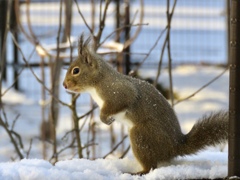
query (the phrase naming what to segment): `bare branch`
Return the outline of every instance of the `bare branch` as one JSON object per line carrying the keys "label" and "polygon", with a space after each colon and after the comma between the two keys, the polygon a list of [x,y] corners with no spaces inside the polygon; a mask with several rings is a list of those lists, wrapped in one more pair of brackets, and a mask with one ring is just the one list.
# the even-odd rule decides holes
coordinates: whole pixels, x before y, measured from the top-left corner
{"label": "bare branch", "polygon": [[211,84],[223,75],[228,69],[228,66],[224,71],[214,78],[199,89],[192,94],[182,99],[181,99],[174,103],[174,106],[180,103],[189,99],[193,97],[198,93]]}
{"label": "bare branch", "polygon": [[57,105],[54,97],[56,97],[56,99],[58,99],[59,93],[58,86],[59,88],[59,83],[60,69],[62,65],[62,63],[59,59],[60,50],[59,52],[60,37],[60,33],[62,28],[62,8],[63,0],[60,1],[59,16],[59,24],[58,31],[56,39],[57,39],[57,56],[55,62],[56,63],[53,63],[51,78],[52,78],[51,91],[51,92],[53,96],[51,96],[51,102],[49,115],[50,119],[50,123],[52,124],[51,129],[52,133],[53,145],[53,154],[55,154],[54,159],[55,163],[56,162],[58,161],[57,148],[56,126],[57,120],[58,111],[58,107]]}
{"label": "bare branch", "polygon": [[31,137],[29,148],[26,154],[26,158],[29,158],[30,152],[32,147],[33,139]]}
{"label": "bare branch", "polygon": [[65,103],[59,99],[53,96],[51,92],[52,91],[48,89],[44,84],[41,79],[38,78],[38,77],[33,70],[26,59],[23,52],[18,43],[14,37],[12,33],[11,34],[12,38],[15,44],[20,52],[25,63],[30,70],[33,75],[37,81],[43,85],[44,87],[55,99],[57,101],[61,104],[68,107],[70,106],[69,104]]}
{"label": "bare branch", "polygon": [[[19,71],[17,76],[15,80],[14,78],[14,82],[3,92],[1,96],[3,96],[13,87],[17,80],[18,79],[25,68],[26,67],[21,67],[23,68]],[[31,58],[35,51],[35,48],[34,48],[29,57],[28,63],[29,62]]]}
{"label": "bare branch", "polygon": [[20,18],[20,11],[19,6],[20,8],[19,0],[15,0],[15,6],[16,20],[17,23],[19,28],[21,31],[25,36],[28,40],[30,42],[33,44],[37,44],[37,42],[26,32],[22,25]]}
{"label": "bare branch", "polygon": [[[60,156],[58,155],[64,152],[64,151],[70,148],[77,148],[77,147],[75,144],[74,146],[76,139],[75,137],[70,144],[64,147],[57,152],[57,156]],[[90,143],[92,144],[88,144],[82,147],[84,149],[90,146],[94,146],[99,144],[96,143]],[[53,155],[50,159],[50,162],[54,157]]]}
{"label": "bare branch", "polygon": [[99,28],[98,32],[96,36],[94,36],[94,50],[97,50],[99,46],[99,44],[101,37],[103,31],[105,27],[105,23],[107,12],[108,7],[111,1],[112,0],[107,0],[105,6],[103,14],[103,17],[101,11],[102,6],[102,2],[101,0],[100,13]]}
{"label": "bare branch", "polygon": [[65,133],[65,135],[60,139],[63,140],[66,138],[67,138],[67,137],[70,133],[74,132],[74,129],[71,129],[71,130]]}
{"label": "bare branch", "polygon": [[83,158],[82,150],[83,150],[82,146],[80,133],[79,126],[79,121],[76,108],[76,100],[78,99],[74,98],[74,95],[72,95],[72,104],[71,102],[72,106],[71,109],[72,113],[72,117],[74,126],[74,130],[77,143],[77,148],[78,156],[79,158]]}
{"label": "bare branch", "polygon": [[13,123],[11,129],[12,130],[13,130],[17,121],[20,116],[20,114],[17,114],[17,115],[13,121]]}
{"label": "bare branch", "polygon": [[78,4],[77,0],[74,0],[77,7],[78,11],[86,26],[89,30],[92,36],[93,36],[93,31],[90,27],[86,21],[86,20],[81,11]]}
{"label": "bare branch", "polygon": [[128,27],[138,26],[149,25],[149,23],[140,23],[142,24],[139,23],[135,24],[127,25],[117,28],[107,36],[105,38],[100,44],[99,42],[99,47],[101,47],[103,43],[113,35],[118,32],[123,30],[124,29]]}
{"label": "bare branch", "polygon": [[96,15],[95,11],[96,13],[95,8],[95,1],[93,0],[91,0],[91,7],[92,7],[91,11],[91,15],[92,19],[91,26],[92,31],[94,32],[95,26],[95,13]]}
{"label": "bare branch", "polygon": [[111,151],[104,156],[103,155],[103,159],[104,159],[109,155],[113,153],[124,141],[128,136],[126,134],[121,141],[117,144],[115,146]]}
{"label": "bare branch", "polygon": [[24,145],[23,145],[21,136],[16,132],[12,130],[10,130],[10,133],[16,136],[19,142],[20,147],[23,149],[24,147]]}
{"label": "bare branch", "polygon": [[[174,3],[172,10],[170,14],[168,12],[167,15],[168,20],[167,29],[167,34],[164,41],[161,52],[160,59],[159,61],[157,74],[155,79],[154,84],[156,87],[159,78],[162,65],[163,57],[165,48],[169,40],[169,35],[171,26],[171,22],[172,18],[176,5],[177,0],[175,0]],[[168,3],[167,11],[169,11],[169,5]],[[169,2],[169,0],[166,1]]]}
{"label": "bare branch", "polygon": [[91,114],[98,106],[95,104],[94,104],[92,109],[87,112],[83,115],[79,117],[78,116],[78,120],[80,120],[85,117]]}
{"label": "bare branch", "polygon": [[[74,145],[74,144],[76,140],[76,138],[73,138],[72,142],[67,146],[63,148],[56,153],[57,155],[57,156],[63,152],[64,151],[68,149],[68,148],[77,147],[75,146]],[[50,160],[51,161],[54,157],[53,155]]]}
{"label": "bare branch", "polygon": [[127,154],[130,149],[131,146],[129,145],[122,155],[119,157],[120,159],[124,158],[126,154]]}
{"label": "bare branch", "polygon": [[31,23],[30,12],[30,6],[29,8],[30,4],[30,1],[32,0],[27,0],[26,3],[26,8],[27,22],[29,31],[32,38],[34,39],[34,43],[35,45],[39,44],[39,42],[37,38],[32,29]]}
{"label": "bare branch", "polygon": [[146,55],[144,59],[139,63],[135,69],[136,70],[130,71],[130,75],[135,74],[142,65],[146,60],[148,58],[152,51],[157,45],[162,36],[167,29],[167,26],[166,28],[162,30],[162,31],[153,45],[150,49],[149,51]]}
{"label": "bare branch", "polygon": [[11,140],[12,143],[15,149],[15,150],[17,153],[20,159],[23,159],[24,157],[21,152],[16,141],[13,136],[14,134],[17,138],[18,137],[20,144],[21,147],[23,147],[21,139],[19,135],[14,131],[9,130],[8,127],[4,122],[1,116],[0,117],[0,126],[2,126],[4,128],[8,135]]}
{"label": "bare branch", "polygon": [[[142,26],[138,26],[138,28],[133,36],[124,43],[124,49],[125,49],[133,43],[133,42],[138,36],[141,30]],[[143,0],[140,0],[140,17],[139,24],[142,24],[143,23],[144,11],[144,4]],[[133,20],[134,22],[135,17]],[[133,23],[132,21],[131,25]]]}
{"label": "bare branch", "polygon": [[171,14],[169,12],[170,4],[170,0],[167,0],[167,17],[168,25],[167,42],[167,46],[168,58],[168,62],[169,78],[170,89],[169,93],[172,107],[174,103],[173,87],[172,74],[172,59],[171,54],[170,41],[170,37],[171,23],[171,19],[173,15],[177,0],[174,1],[174,3]]}

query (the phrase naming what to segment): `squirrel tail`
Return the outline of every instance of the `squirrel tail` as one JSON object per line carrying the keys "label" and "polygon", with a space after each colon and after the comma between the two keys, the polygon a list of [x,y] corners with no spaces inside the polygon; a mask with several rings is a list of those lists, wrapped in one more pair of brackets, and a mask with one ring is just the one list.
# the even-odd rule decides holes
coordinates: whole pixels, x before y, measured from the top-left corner
{"label": "squirrel tail", "polygon": [[190,132],[183,137],[183,141],[180,146],[179,148],[180,152],[178,150],[178,155],[182,155],[182,156],[190,154],[193,154],[207,146],[215,145],[225,141],[228,139],[228,121],[229,117],[228,112],[224,111],[219,111],[221,112],[213,113],[209,116],[205,116],[196,123],[193,127]]}

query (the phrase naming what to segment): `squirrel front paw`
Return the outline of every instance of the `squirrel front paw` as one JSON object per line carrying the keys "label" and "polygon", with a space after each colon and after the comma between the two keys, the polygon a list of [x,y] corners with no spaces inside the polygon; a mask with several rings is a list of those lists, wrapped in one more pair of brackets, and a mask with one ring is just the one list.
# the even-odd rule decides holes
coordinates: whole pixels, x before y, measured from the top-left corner
{"label": "squirrel front paw", "polygon": [[101,121],[104,123],[108,125],[112,124],[115,120],[112,116],[106,117],[105,118],[102,114],[102,116],[100,116]]}
{"label": "squirrel front paw", "polygon": [[109,117],[108,119],[107,117],[107,120],[106,124],[108,125],[112,124],[115,120],[113,117]]}

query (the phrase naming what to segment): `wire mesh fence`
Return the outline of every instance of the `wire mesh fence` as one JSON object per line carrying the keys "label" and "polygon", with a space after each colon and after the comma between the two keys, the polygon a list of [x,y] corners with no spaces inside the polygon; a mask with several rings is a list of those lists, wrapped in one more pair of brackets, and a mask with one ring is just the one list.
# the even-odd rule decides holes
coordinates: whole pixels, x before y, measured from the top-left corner
{"label": "wire mesh fence", "polygon": [[[19,26],[14,30],[18,32],[16,38],[22,52],[18,51],[18,55],[14,56],[14,49],[12,37],[13,33],[9,33],[7,41],[7,52],[6,56],[7,64],[7,81],[10,85],[16,78],[16,72],[23,70],[18,78],[19,88],[28,98],[33,100],[36,106],[41,110],[37,111],[33,110],[34,115],[41,126],[41,122],[50,119],[50,108],[52,100],[52,91],[46,91],[46,87],[51,89],[54,82],[53,75],[60,71],[57,85],[61,87],[61,85],[65,72],[64,68],[67,67],[70,61],[77,57],[78,50],[76,45],[78,40],[79,35],[83,32],[87,35],[95,35],[93,39],[99,47],[98,52],[100,53],[120,71],[127,73],[124,69],[128,61],[129,70],[141,69],[143,73],[150,69],[157,71],[162,54],[163,59],[162,63],[164,67],[169,66],[169,58],[168,51],[162,47],[166,41],[165,36],[169,28],[170,35],[168,43],[171,45],[171,59],[173,65],[184,64],[198,64],[202,63],[211,64],[226,64],[228,59],[227,44],[227,16],[225,0],[183,0],[177,2],[170,25],[167,20],[167,1],[160,0],[138,1],[112,1],[107,8],[106,18],[104,22],[100,21],[104,16],[104,9],[107,5],[101,1],[67,1],[49,0],[41,1],[34,0],[30,1],[20,1],[20,4],[13,6],[17,16],[16,20]],[[107,150],[95,149],[96,142],[100,141],[101,136],[107,136],[108,134],[98,127],[99,118],[93,115],[99,112],[94,111],[94,113],[81,119],[79,125],[80,129],[86,124],[90,125],[82,129],[86,132],[82,137],[83,143],[87,145],[82,147],[87,149],[84,155],[93,158],[105,155]],[[59,112],[60,119],[57,130],[58,135],[57,140],[62,142],[57,145],[63,146],[72,139],[75,140],[75,136],[67,137],[63,134],[70,134],[74,131],[74,127],[66,127],[73,130],[66,132],[64,125],[64,118],[68,119],[71,114],[70,110],[61,106]],[[111,149],[124,139],[127,131],[124,127],[118,126],[108,131],[111,135],[108,141],[103,142],[103,146],[107,146]],[[89,107],[93,107],[92,101],[88,95],[81,95],[77,102],[78,107],[80,107],[79,117],[85,114]],[[72,95],[67,95],[63,88],[60,88],[59,99],[70,104]],[[129,150],[128,146],[130,142],[125,142],[121,149],[122,155]],[[45,157],[54,158],[56,154],[45,152]],[[67,148],[72,149],[77,148],[73,140]],[[62,61],[61,68],[55,71],[57,61]],[[32,70],[43,82],[43,84],[37,82]],[[169,1],[170,5],[169,11],[173,11],[174,1]],[[71,155],[76,158],[77,150],[72,150]],[[93,147],[91,156],[89,153],[88,145]],[[121,137],[115,137],[114,131],[121,135]],[[25,111],[30,107],[26,105]],[[96,138],[96,133],[101,134]],[[34,146],[33,151],[38,151]],[[42,129],[38,128],[39,134]],[[97,40],[98,34],[101,38]]]}

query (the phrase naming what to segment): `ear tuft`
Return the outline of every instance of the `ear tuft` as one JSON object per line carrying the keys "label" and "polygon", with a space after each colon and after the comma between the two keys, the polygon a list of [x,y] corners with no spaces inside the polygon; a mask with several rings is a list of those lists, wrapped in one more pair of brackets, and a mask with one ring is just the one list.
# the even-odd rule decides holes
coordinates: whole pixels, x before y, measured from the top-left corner
{"label": "ear tuft", "polygon": [[82,55],[83,48],[84,34],[83,32],[79,38],[78,45],[78,55]]}
{"label": "ear tuft", "polygon": [[87,49],[89,44],[91,40],[91,39],[90,35],[84,42],[84,34],[83,32],[79,38],[78,45],[78,55],[83,55],[84,50]]}

